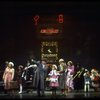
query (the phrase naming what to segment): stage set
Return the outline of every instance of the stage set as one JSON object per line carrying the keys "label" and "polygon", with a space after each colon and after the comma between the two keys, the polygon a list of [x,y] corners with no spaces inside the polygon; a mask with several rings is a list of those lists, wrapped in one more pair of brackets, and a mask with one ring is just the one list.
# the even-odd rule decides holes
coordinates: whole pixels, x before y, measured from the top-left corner
{"label": "stage set", "polygon": [[[37,99],[41,98],[46,99],[53,99],[51,98],[57,99],[78,98],[99,98],[100,96],[100,68],[100,54],[99,56],[100,49],[99,40],[100,42],[99,36],[100,30],[99,25],[100,27],[100,13],[99,15],[100,7],[100,2],[70,2],[57,0],[51,1],[47,0],[42,2],[37,0],[38,1],[30,2],[27,1],[23,2],[12,1],[8,2],[0,2],[0,28],[1,26],[0,33],[0,89],[0,98],[9,99],[33,99],[33,98]],[[47,79],[50,74],[51,69],[57,71],[56,75],[63,75],[64,72],[66,77],[69,75],[68,71],[73,79],[74,83],[72,81],[70,88],[66,94],[62,95],[60,89],[57,88],[56,95],[52,96],[52,91],[48,85],[51,80]],[[39,77],[43,76],[40,68],[40,61],[44,60],[46,58],[47,68],[48,69],[47,74],[46,80],[46,86],[44,96],[37,96],[36,89],[33,88],[33,81],[35,77],[35,70],[36,72],[35,66],[40,72]],[[4,72],[7,65],[8,67],[10,62],[14,70],[14,75],[11,81],[13,85],[13,90],[8,93],[5,92],[4,87]],[[28,81],[23,75],[25,84],[31,83],[31,89],[24,85],[23,84],[24,90],[19,92],[19,87],[23,88],[22,87],[21,82],[17,83],[18,74],[22,78],[18,71],[21,67],[24,71],[23,72],[27,70]],[[67,67],[60,70],[60,63],[63,62],[63,66],[67,66]],[[72,72],[69,71],[74,65],[74,71]],[[89,80],[85,80],[85,76],[87,76]],[[96,80],[94,76],[99,76]],[[33,65],[32,69],[28,70]],[[98,89],[95,88],[95,83]],[[5,64],[6,60],[9,62]],[[45,84],[40,82],[39,84]],[[65,82],[67,80],[61,80]],[[71,68],[68,67],[72,66]]]}

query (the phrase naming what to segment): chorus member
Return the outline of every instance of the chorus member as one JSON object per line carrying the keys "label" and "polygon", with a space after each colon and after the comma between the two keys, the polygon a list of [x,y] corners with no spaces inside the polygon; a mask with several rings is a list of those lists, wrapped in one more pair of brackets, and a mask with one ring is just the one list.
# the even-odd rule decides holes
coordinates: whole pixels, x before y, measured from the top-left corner
{"label": "chorus member", "polygon": [[66,73],[67,71],[66,82],[66,87],[69,93],[70,92],[73,90],[74,90],[73,75],[74,75],[74,65],[72,61],[68,61],[67,63],[67,67],[66,71],[67,69]]}
{"label": "chorus member", "polygon": [[52,66],[52,69],[48,75],[51,77],[49,77],[50,83],[49,85],[52,89],[52,95],[56,95],[56,90],[59,85],[58,78],[59,76],[57,75],[61,75],[57,72],[57,67],[54,63]]}
{"label": "chorus member", "polygon": [[92,87],[94,88],[94,91],[99,91],[99,87],[100,85],[99,80],[100,82],[100,76],[98,72],[98,70],[94,69],[92,69],[91,72],[91,77],[90,75],[92,83]]}
{"label": "chorus member", "polygon": [[14,77],[15,71],[13,62],[9,62],[6,68],[5,69],[3,76],[4,86],[4,88],[7,92],[11,90],[11,87],[12,89],[11,83],[14,79]]}
{"label": "chorus member", "polygon": [[89,71],[86,69],[85,68],[85,73],[83,74],[84,78],[84,92],[89,92],[90,90],[90,84],[91,80]]}
{"label": "chorus member", "polygon": [[59,59],[59,61],[58,70],[60,74],[59,79],[59,88],[61,91],[61,95],[64,95],[65,93],[65,80],[66,76],[65,72],[66,64],[64,60],[65,59]]}
{"label": "chorus member", "polygon": [[22,93],[23,87],[23,77],[22,76],[23,72],[23,68],[25,68],[21,65],[19,65],[18,68],[17,79],[19,87],[19,93]]}

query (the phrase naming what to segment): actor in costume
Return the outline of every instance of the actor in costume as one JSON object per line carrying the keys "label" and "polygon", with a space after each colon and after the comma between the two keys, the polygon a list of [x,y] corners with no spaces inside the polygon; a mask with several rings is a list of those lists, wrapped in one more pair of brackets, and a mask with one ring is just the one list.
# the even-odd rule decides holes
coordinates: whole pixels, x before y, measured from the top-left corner
{"label": "actor in costume", "polygon": [[61,95],[64,95],[65,93],[65,83],[66,73],[65,72],[66,64],[64,60],[65,59],[59,59],[59,61],[58,70],[60,74],[59,79],[59,87],[61,91]]}
{"label": "actor in costume", "polygon": [[60,75],[57,71],[57,67],[54,63],[54,65],[52,65],[52,69],[48,75],[51,77],[49,77],[50,83],[50,85],[48,86],[52,87],[52,95],[56,95],[56,90],[59,85],[58,80],[58,75]]}
{"label": "actor in costume", "polygon": [[86,69],[85,68],[85,73],[83,74],[84,78],[84,92],[89,92],[90,90],[90,84],[91,80],[89,71]]}
{"label": "actor in costume", "polygon": [[14,66],[13,62],[9,62],[6,68],[5,69],[3,76],[4,85],[4,89],[8,92],[10,92],[11,88],[12,90],[11,82],[13,81],[15,72],[15,69],[13,68]]}
{"label": "actor in costume", "polygon": [[96,69],[92,69],[91,72],[91,77],[90,75],[92,83],[93,84],[91,84],[94,89],[94,91],[98,91],[99,90],[100,82],[99,84],[100,79],[100,76],[97,70]]}
{"label": "actor in costume", "polygon": [[36,69],[33,81],[33,87],[36,87],[37,91],[37,95],[40,96],[44,96],[45,84],[46,75],[47,73],[46,74],[47,69],[46,65],[47,67],[46,60],[38,61],[33,60],[34,63],[37,64],[37,69]]}
{"label": "actor in costume", "polygon": [[23,80],[22,75],[23,71],[23,67],[24,66],[20,65],[18,67],[17,79],[19,87],[19,91],[20,89],[19,93],[22,93],[23,87]]}
{"label": "actor in costume", "polygon": [[73,78],[74,72],[74,65],[72,61],[68,61],[66,71],[67,72],[66,79],[66,87],[69,93],[70,92],[73,90],[74,90]]}

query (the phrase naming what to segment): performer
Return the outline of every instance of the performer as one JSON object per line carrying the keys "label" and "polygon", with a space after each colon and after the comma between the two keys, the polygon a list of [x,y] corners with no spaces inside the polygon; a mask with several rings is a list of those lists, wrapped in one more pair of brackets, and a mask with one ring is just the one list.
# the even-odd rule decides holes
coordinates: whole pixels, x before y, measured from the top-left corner
{"label": "performer", "polygon": [[72,61],[68,61],[67,66],[66,73],[67,71],[66,82],[66,87],[68,90],[68,92],[72,92],[70,91],[74,90],[73,78],[74,72],[74,65]]}
{"label": "performer", "polygon": [[89,71],[86,69],[85,68],[85,73],[83,74],[84,78],[84,92],[89,92],[90,90],[90,81],[91,83],[90,75]]}
{"label": "performer", "polygon": [[57,71],[57,67],[54,63],[54,65],[52,65],[52,69],[48,75],[50,76],[49,81],[50,79],[50,83],[49,86],[52,87],[52,95],[56,95],[56,90],[59,85],[58,80],[58,75],[60,75]]}
{"label": "performer", "polygon": [[17,72],[18,76],[17,74],[17,79],[20,91],[18,92],[21,93],[22,93],[23,87],[23,80],[22,75],[23,71],[23,67],[24,66],[20,65],[18,67],[18,74]]}
{"label": "performer", "polygon": [[9,62],[6,68],[5,69],[3,76],[4,85],[4,89],[8,92],[10,92],[11,88],[12,88],[11,83],[13,81],[14,77],[15,69],[13,68],[14,66],[13,62]]}
{"label": "performer", "polygon": [[91,77],[90,75],[92,83],[92,87],[94,88],[94,91],[98,91],[99,90],[100,82],[99,84],[100,78],[100,76],[97,70],[96,69],[92,69],[91,72]]}
{"label": "performer", "polygon": [[59,87],[61,91],[61,95],[64,95],[65,93],[65,83],[66,73],[65,72],[66,64],[64,60],[65,59],[59,59],[59,63],[58,70],[60,74],[58,81],[59,81]]}
{"label": "performer", "polygon": [[[33,60],[34,63],[37,64],[37,69],[36,69],[33,81],[33,87],[36,87],[37,89],[37,95],[40,96],[46,96],[44,94],[45,86],[46,72],[46,68],[47,64],[45,59],[41,60],[43,61],[37,61]],[[41,93],[40,94],[40,92],[41,92]]]}
{"label": "performer", "polygon": [[79,67],[79,65],[75,67],[75,72],[73,77],[74,85],[74,90],[79,91],[84,88],[84,75],[83,77],[84,71],[85,69],[83,67]]}
{"label": "performer", "polygon": [[[27,66],[23,69],[22,76],[21,76],[23,81],[22,82],[25,87],[28,88],[29,86],[30,83],[33,83],[34,74],[36,69],[37,69],[37,65],[35,64],[33,65],[27,64]],[[26,92],[30,92],[29,91],[27,88]]]}
{"label": "performer", "polygon": [[[38,66],[34,65],[36,64],[32,64],[28,61],[30,60],[28,60],[26,65],[23,71],[22,76],[26,82],[27,81],[30,80],[30,71],[33,72],[33,68]],[[32,70],[28,70],[31,69],[32,68]],[[33,74],[33,73],[32,72],[32,74]]]}

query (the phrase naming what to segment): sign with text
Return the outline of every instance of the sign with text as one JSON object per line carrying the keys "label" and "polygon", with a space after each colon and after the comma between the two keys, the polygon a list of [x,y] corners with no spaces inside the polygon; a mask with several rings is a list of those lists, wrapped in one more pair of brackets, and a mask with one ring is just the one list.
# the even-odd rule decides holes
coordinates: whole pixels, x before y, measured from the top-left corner
{"label": "sign with text", "polygon": [[56,62],[58,59],[58,42],[56,41],[48,41],[50,42],[46,41],[42,41],[44,42],[41,42],[41,59],[42,59],[46,58],[49,63]]}
{"label": "sign with text", "polygon": [[63,33],[63,29],[64,31],[63,26],[64,21],[63,14],[59,14],[57,15],[46,15],[42,16],[41,14],[41,16],[37,15],[34,17],[34,24],[36,29],[35,33],[36,32],[38,38],[43,38],[46,39],[44,38],[52,39],[52,37],[57,38],[61,38]]}

